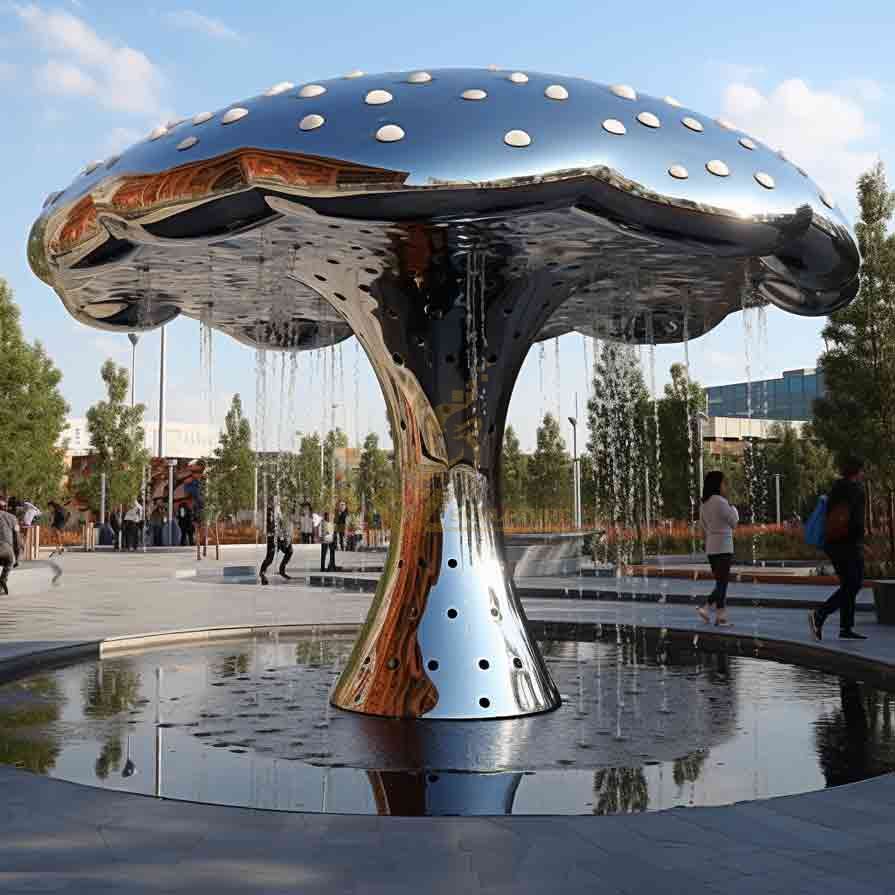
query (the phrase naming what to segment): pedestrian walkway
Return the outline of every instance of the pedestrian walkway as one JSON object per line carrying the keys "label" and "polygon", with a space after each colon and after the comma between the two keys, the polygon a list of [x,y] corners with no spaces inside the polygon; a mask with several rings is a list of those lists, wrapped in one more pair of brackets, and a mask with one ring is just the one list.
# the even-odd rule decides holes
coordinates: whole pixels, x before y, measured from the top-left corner
{"label": "pedestrian walkway", "polygon": [[[176,802],[89,788],[0,766],[0,892],[50,891],[129,894],[157,892],[225,895],[232,892],[389,895],[466,892],[499,895],[593,890],[601,893],[755,893],[874,895],[891,892],[895,871],[895,775],[817,792],[720,808],[693,808],[633,816],[587,817],[416,818],[291,814]],[[15,593],[0,602],[0,660],[38,648],[125,634],[216,625],[360,623],[369,607],[369,593],[276,584],[266,587],[226,586],[223,574],[212,580],[177,578],[196,564],[185,555],[67,555],[61,585],[36,594]],[[724,633],[742,643],[781,639],[819,656],[859,656],[895,666],[895,631],[863,615],[858,621],[870,641],[811,643],[803,613],[759,607],[730,610],[734,626]],[[524,606],[532,620],[664,627],[698,634],[707,631],[690,607],[664,602],[527,599]]]}

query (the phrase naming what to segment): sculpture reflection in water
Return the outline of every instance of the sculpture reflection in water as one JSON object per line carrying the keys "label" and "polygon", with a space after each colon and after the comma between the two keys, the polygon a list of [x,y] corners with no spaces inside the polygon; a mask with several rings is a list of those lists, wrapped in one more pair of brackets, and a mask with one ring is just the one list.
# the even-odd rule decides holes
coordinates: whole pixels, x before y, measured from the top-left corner
{"label": "sculpture reflection in water", "polygon": [[31,266],[79,321],[125,333],[161,325],[183,312],[256,347],[296,350],[330,345],[354,334],[367,354],[383,390],[402,476],[403,512],[368,620],[332,697],[334,705],[361,713],[405,718],[474,719],[520,716],[557,708],[560,696],[526,628],[525,616],[505,567],[500,519],[499,453],[513,384],[533,342],[572,331],[631,342],[670,342],[703,334],[745,303],[769,302],[797,314],[824,316],[855,296],[859,261],[855,240],[835,203],[798,166],[733,126],[629,87],[519,71],[457,69],[347,77],[299,86],[284,82],[239,105],[163,125],[120,156],[90,164],[68,189],[50,195],[28,241]]}

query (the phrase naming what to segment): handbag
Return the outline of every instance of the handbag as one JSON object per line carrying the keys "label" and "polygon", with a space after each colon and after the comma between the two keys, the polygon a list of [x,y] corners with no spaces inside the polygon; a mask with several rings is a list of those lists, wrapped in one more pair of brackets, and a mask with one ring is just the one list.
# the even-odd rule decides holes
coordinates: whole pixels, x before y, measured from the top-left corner
{"label": "handbag", "polygon": [[843,501],[833,506],[828,508],[826,519],[825,532],[825,541],[827,544],[832,543],[837,543],[846,540],[849,534],[850,512],[850,508],[848,503]]}

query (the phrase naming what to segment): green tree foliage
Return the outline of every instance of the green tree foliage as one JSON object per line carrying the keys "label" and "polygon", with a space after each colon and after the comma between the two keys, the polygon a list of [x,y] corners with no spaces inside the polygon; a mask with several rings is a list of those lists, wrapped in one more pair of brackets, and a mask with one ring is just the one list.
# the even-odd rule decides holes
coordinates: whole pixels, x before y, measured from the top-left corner
{"label": "green tree foliage", "polygon": [[774,476],[780,474],[781,490],[781,514],[784,520],[794,516],[805,517],[815,505],[818,495],[827,491],[835,476],[835,469],[832,454],[816,440],[812,428],[807,426],[800,437],[792,425],[779,423],[771,426],[769,433],[771,441],[765,448],[771,511],[769,515],[774,518],[775,487]]}
{"label": "green tree foliage", "polygon": [[126,368],[108,360],[102,365],[101,376],[107,391],[107,399],[91,406],[86,413],[91,450],[97,458],[86,484],[86,493],[91,506],[99,508],[101,495],[101,475],[105,472],[107,507],[126,506],[139,496],[144,469],[150,458],[144,447],[143,413],[145,409],[142,403],[131,407],[129,400],[129,375]]}
{"label": "green tree foliage", "polygon": [[691,514],[691,497],[695,499],[701,491],[701,484],[696,481],[698,474],[698,452],[701,448],[695,435],[695,421],[699,412],[705,412],[706,402],[704,388],[697,382],[689,379],[684,364],[674,363],[670,369],[671,382],[666,384],[663,397],[659,402],[658,412],[661,443],[661,483],[665,516],[686,520]]}
{"label": "green tree foliage", "polygon": [[528,461],[528,480],[527,495],[530,507],[540,513],[543,520],[550,513],[571,513],[572,484],[571,479],[571,463],[562,438],[558,421],[548,411],[537,430],[535,451]]}
{"label": "green tree foliage", "polygon": [[321,505],[323,496],[323,475],[321,469],[321,437],[316,433],[302,436],[297,461],[297,474],[302,500],[307,500],[316,508]]}
{"label": "green tree foliage", "polygon": [[250,423],[244,414],[240,395],[234,394],[218,444],[206,468],[207,481],[206,490],[206,517],[212,518],[218,515],[235,516],[239,511],[253,507],[256,457],[251,444],[252,436]]}
{"label": "green tree foliage", "polygon": [[58,496],[64,474],[64,451],[56,446],[64,427],[68,408],[58,388],[62,376],[38,342],[31,346],[24,340],[19,320],[20,312],[5,281],[0,279],[0,402],[0,492],[28,498],[44,508],[48,500]]}
{"label": "green tree foliage", "polygon": [[818,436],[835,455],[858,454],[866,460],[877,491],[888,496],[890,557],[895,562],[895,522],[891,508],[895,500],[895,321],[895,237],[887,232],[895,210],[895,194],[889,191],[884,165],[880,162],[860,177],[858,183],[859,220],[856,231],[863,262],[859,297],[845,308],[832,314],[822,334],[827,347],[820,360],[826,383],[827,395],[815,403],[815,426]]}
{"label": "green tree foliage", "polygon": [[349,482],[337,479],[334,475],[334,469],[336,465],[335,453],[336,449],[348,448],[348,439],[346,433],[338,427],[327,432],[324,441],[324,473],[323,477],[324,495],[324,502],[327,506],[331,506],[338,500],[348,498]]}
{"label": "green tree foliage", "polygon": [[588,435],[587,452],[591,462],[587,471],[592,480],[593,499],[598,517],[611,523],[624,526],[634,526],[644,519],[647,496],[647,464],[652,464],[651,407],[641,368],[632,346],[605,341],[595,356],[592,397],[588,404]]}
{"label": "green tree foliage", "polygon": [[503,509],[514,513],[522,511],[525,507],[526,495],[526,486],[528,471],[528,458],[521,450],[519,440],[512,426],[508,426],[505,431],[503,442],[501,477],[501,486]]}
{"label": "green tree foliage", "polygon": [[394,480],[392,465],[385,451],[379,447],[379,438],[374,432],[366,435],[360,459],[356,483],[356,499],[358,506],[363,504],[368,514],[375,508],[380,510],[390,503],[393,496],[391,492]]}

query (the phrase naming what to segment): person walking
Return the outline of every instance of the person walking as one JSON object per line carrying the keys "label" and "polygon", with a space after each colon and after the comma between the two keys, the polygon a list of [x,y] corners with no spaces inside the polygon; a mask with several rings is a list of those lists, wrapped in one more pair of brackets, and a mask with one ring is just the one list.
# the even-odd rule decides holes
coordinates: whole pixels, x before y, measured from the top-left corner
{"label": "person walking", "polygon": [[164,517],[160,503],[157,501],[150,515],[151,546],[162,546],[162,536]]}
{"label": "person walking", "polygon": [[181,534],[180,542],[180,546],[194,546],[194,519],[191,507],[182,503],[178,510],[178,522]]}
{"label": "person walking", "polygon": [[302,544],[311,544],[313,541],[313,533],[314,525],[312,508],[310,502],[306,501],[302,506],[302,510],[300,516],[300,528]]}
{"label": "person walking", "polygon": [[707,625],[710,621],[710,608],[715,607],[715,625],[722,627],[729,626],[726,611],[726,596],[734,554],[733,532],[739,521],[738,511],[728,502],[726,481],[722,471],[713,470],[705,476],[700,517],[705,534],[706,552],[716,584],[714,590],[707,598],[705,604],[697,608],[697,613]]}
{"label": "person walking", "polygon": [[19,527],[17,517],[7,511],[7,501],[0,497],[0,594],[7,596],[9,592],[7,583],[10,570],[18,566],[18,558],[20,550]]}
{"label": "person walking", "polygon": [[109,516],[109,526],[112,530],[113,542],[113,549],[118,550],[122,546],[121,539],[122,524],[120,516],[117,510],[112,510]]}
{"label": "person walking", "polygon": [[62,505],[55,501],[49,501],[49,508],[52,514],[51,523],[51,528],[53,539],[55,545],[53,550],[50,554],[50,558],[58,554],[65,552],[62,535],[66,522],[66,513]]}
{"label": "person walking", "polygon": [[338,549],[342,551],[346,549],[345,543],[348,517],[348,509],[347,504],[344,500],[339,502],[335,518],[336,543],[338,543]]}
{"label": "person walking", "polygon": [[814,639],[822,641],[822,628],[827,618],[838,610],[840,614],[840,639],[865,640],[866,636],[854,630],[856,598],[863,584],[864,576],[865,495],[863,482],[865,477],[864,462],[857,457],[848,457],[840,465],[841,477],[832,487],[827,506],[824,548],[832,563],[841,585],[820,608],[809,612],[809,626]]}
{"label": "person walking", "polygon": [[[320,525],[321,561],[321,572],[328,571],[336,571],[335,558],[335,525],[330,519],[329,512],[325,512]],[[329,555],[329,563],[327,568],[326,563],[327,552]]]}
{"label": "person walking", "polygon": [[279,550],[283,555],[279,568],[279,575],[287,580],[291,579],[286,570],[293,553],[292,536],[292,520],[284,518],[280,506],[279,498],[274,497],[268,506],[266,513],[266,525],[267,531],[266,538],[267,550],[259,572],[259,578],[263,586],[269,584],[266,574],[268,568],[273,562]]}

